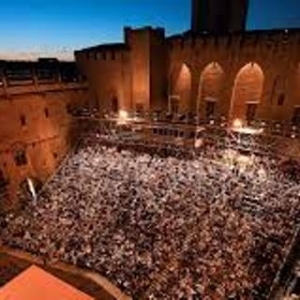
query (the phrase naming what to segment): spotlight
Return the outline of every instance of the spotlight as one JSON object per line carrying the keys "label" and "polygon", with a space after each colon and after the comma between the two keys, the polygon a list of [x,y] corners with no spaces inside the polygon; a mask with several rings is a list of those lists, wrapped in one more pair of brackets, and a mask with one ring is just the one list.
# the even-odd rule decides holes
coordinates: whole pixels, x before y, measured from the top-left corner
{"label": "spotlight", "polygon": [[119,118],[122,119],[127,119],[128,117],[128,112],[124,110],[120,110],[119,113]]}
{"label": "spotlight", "polygon": [[242,120],[238,119],[235,119],[233,122],[233,127],[237,129],[242,128],[243,124]]}

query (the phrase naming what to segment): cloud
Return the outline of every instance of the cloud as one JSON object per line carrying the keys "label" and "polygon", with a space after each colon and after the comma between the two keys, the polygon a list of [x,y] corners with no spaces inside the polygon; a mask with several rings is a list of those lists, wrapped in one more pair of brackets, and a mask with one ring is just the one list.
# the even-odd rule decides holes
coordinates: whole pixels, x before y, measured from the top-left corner
{"label": "cloud", "polygon": [[67,50],[55,51],[1,51],[0,49],[0,59],[5,60],[18,60],[33,61],[38,59],[39,58],[56,58],[62,61],[72,61],[74,60],[74,56],[72,51]]}

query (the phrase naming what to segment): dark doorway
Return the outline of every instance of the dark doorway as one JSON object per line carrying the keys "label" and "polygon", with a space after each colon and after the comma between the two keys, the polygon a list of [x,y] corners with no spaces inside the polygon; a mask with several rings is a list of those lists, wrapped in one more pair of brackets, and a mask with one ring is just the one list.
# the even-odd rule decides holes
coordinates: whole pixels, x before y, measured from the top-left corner
{"label": "dark doorway", "polygon": [[206,117],[207,119],[212,118],[213,118],[215,114],[215,110],[216,102],[212,101],[207,101],[206,104]]}
{"label": "dark doorway", "polygon": [[255,121],[254,120],[256,115],[257,105],[258,104],[247,104],[246,116],[246,120],[249,122]]}
{"label": "dark doorway", "polygon": [[26,152],[23,150],[20,149],[16,151],[14,157],[16,166],[22,166],[27,165],[27,161]]}
{"label": "dark doorway", "polygon": [[115,114],[117,114],[119,110],[119,102],[117,97],[113,97],[111,101],[111,111]]}
{"label": "dark doorway", "polygon": [[137,103],[136,106],[136,112],[137,116],[141,117],[142,115],[143,117],[144,111],[144,105],[140,103]]}
{"label": "dark doorway", "polygon": [[171,97],[170,101],[171,103],[171,113],[174,114],[178,114],[179,112],[179,98],[177,97]]}

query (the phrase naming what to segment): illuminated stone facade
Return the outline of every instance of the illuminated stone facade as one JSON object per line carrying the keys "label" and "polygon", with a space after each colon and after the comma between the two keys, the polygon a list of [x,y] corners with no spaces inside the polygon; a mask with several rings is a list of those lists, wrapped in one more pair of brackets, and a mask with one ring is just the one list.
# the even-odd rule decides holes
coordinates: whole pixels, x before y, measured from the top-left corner
{"label": "illuminated stone facade", "polygon": [[193,34],[189,32],[166,38],[163,29],[155,29],[148,27],[136,30],[125,27],[125,40],[124,44],[108,45],[103,45],[76,51],[75,56],[81,72],[86,75],[95,94],[97,101],[93,105],[99,107],[100,111],[117,111],[122,108],[129,111],[144,110],[162,110],[183,113],[189,112],[198,114],[200,118],[215,117],[238,118],[250,121],[254,119],[272,120],[298,123],[300,116],[300,29],[238,32],[229,34]]}
{"label": "illuminated stone facade", "polygon": [[150,27],[134,30],[125,27],[125,44],[101,45],[84,50],[75,52],[76,59],[80,70],[87,78],[93,91],[97,96],[97,100],[94,106],[98,107],[100,111],[118,111],[119,109],[132,110],[140,109],[145,110],[155,109],[160,110],[166,108],[167,85],[167,72],[168,60],[166,43],[164,30],[159,28],[154,30]]}
{"label": "illuminated stone facade", "polygon": [[0,66],[1,80],[0,93],[0,209],[14,207],[16,197],[21,185],[29,177],[36,183],[43,183],[54,171],[70,148],[71,143],[72,117],[68,110],[75,106],[83,106],[88,103],[90,97],[87,84],[76,73],[75,63],[69,63],[53,62],[49,63],[41,62],[9,62],[1,61]]}
{"label": "illuminated stone facade", "polygon": [[[245,123],[253,120],[276,121],[300,124],[300,29],[259,31],[203,32],[200,24],[199,30],[192,30],[166,38],[164,29],[148,27],[136,29],[125,27],[123,43],[96,46],[75,52],[76,63],[61,63],[55,60],[41,60],[37,62],[0,62],[0,186],[4,186],[3,191],[8,194],[6,206],[11,206],[21,183],[29,177],[43,182],[50,176],[69,149],[73,118],[68,112],[68,107],[78,107],[87,106],[98,109],[100,113],[126,111],[130,112],[145,111],[161,111],[182,114],[191,113],[204,120],[223,117],[230,120],[239,119]],[[248,1],[244,1],[237,19],[241,18],[236,28],[243,25]]]}

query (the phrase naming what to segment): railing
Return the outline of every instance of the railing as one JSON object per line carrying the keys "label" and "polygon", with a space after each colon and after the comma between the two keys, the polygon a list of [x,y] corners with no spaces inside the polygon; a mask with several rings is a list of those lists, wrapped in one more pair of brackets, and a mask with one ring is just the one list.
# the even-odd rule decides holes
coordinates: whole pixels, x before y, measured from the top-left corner
{"label": "railing", "polygon": [[273,283],[270,289],[270,294],[269,292],[268,300],[272,300],[276,299],[276,295],[281,287],[285,292],[287,288],[289,274],[292,270],[293,272],[293,267],[297,258],[297,255],[299,259],[300,235],[300,224],[298,224],[295,231],[293,238],[288,249],[287,253],[281,266],[278,272],[277,273]]}
{"label": "railing", "polygon": [[[231,128],[232,124],[224,117],[203,119],[191,113],[174,115],[166,113],[149,112],[139,113],[130,111],[126,112],[126,116],[125,120],[128,122],[144,122],[162,124],[184,125],[201,126],[215,128]],[[300,124],[289,122],[268,121],[262,120],[254,120],[245,125],[246,128],[261,129],[262,131],[261,135],[284,137],[292,139],[300,139]],[[72,114],[76,118],[80,118],[105,120],[113,120],[117,121],[121,119],[117,113],[97,113],[97,111],[93,111],[86,109],[82,110],[78,109]]]}

